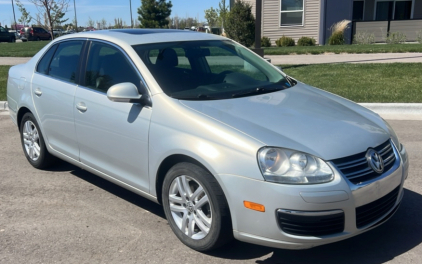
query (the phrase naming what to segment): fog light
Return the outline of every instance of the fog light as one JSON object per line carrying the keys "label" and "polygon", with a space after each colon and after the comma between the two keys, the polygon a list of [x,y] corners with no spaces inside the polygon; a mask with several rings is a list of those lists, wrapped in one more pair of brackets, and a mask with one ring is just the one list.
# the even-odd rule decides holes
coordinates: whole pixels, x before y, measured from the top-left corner
{"label": "fog light", "polygon": [[265,206],[260,204],[255,203],[248,201],[244,201],[244,206],[249,209],[261,212],[265,212]]}

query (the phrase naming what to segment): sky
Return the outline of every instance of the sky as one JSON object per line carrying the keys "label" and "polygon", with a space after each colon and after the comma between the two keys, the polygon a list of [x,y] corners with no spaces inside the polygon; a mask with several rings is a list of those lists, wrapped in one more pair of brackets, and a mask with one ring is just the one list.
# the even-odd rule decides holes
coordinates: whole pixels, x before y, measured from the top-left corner
{"label": "sky", "polygon": [[[130,0],[119,1],[113,0],[75,0],[77,17],[79,26],[87,26],[87,22],[90,18],[95,21],[99,21],[104,18],[114,26],[114,18],[121,18],[130,26],[130,10],[129,6]],[[205,22],[204,14],[204,10],[212,7],[217,8],[220,0],[172,0],[172,4],[173,4],[171,16],[188,17],[193,17],[198,18],[200,22]],[[0,21],[1,25],[10,27],[13,17],[12,0],[0,0]],[[35,6],[27,0],[21,0],[21,2],[32,17],[35,17],[38,12]],[[64,18],[69,18],[68,22],[72,21],[74,17],[74,11],[73,0],[70,0],[68,10]],[[134,20],[138,18],[137,9],[141,4],[141,0],[132,0],[132,14]],[[18,21],[21,15],[15,3],[15,8],[16,20]],[[227,6],[229,1],[226,0]]]}

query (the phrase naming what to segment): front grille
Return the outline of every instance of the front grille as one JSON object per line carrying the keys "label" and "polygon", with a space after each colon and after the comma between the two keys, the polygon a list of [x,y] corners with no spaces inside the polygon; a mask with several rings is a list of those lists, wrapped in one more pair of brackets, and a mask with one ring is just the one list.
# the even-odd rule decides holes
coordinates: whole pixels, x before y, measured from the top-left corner
{"label": "front grille", "polygon": [[[380,175],[371,168],[368,163],[366,157],[366,151],[354,155],[343,158],[332,160],[332,161],[336,166],[348,180],[354,184],[358,184],[375,178]],[[384,172],[386,172],[392,168],[396,159],[391,142],[389,140],[374,148],[382,157],[384,162]]]}
{"label": "front grille", "polygon": [[286,213],[278,209],[277,214],[279,225],[284,232],[289,234],[303,236],[321,236],[334,234],[343,232],[344,228],[344,212],[333,214],[312,216],[308,215],[301,215]]}
{"label": "front grille", "polygon": [[386,195],[379,199],[370,203],[356,208],[356,224],[357,228],[361,228],[375,221],[392,209],[396,202],[398,195],[400,186],[395,189]]}

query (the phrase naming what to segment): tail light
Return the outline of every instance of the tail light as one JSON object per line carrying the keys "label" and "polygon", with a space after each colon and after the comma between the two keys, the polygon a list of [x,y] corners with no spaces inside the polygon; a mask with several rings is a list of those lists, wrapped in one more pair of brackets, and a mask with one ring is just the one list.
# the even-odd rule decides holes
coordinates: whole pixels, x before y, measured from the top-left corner
{"label": "tail light", "polygon": [[30,34],[33,34],[33,29],[31,28]]}

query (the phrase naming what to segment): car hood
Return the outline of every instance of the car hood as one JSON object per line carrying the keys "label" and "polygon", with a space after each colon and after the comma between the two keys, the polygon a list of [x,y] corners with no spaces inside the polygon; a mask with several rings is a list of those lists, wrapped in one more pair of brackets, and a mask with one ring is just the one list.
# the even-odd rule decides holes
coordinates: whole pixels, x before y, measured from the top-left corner
{"label": "car hood", "polygon": [[233,128],[242,132],[259,141],[264,145],[282,147],[302,151],[319,157],[323,159],[328,160],[347,156],[361,152],[385,142],[390,136],[388,128],[380,117],[371,111],[348,100],[306,85],[299,82],[295,87],[281,91],[254,96],[222,100],[200,101],[181,101],[182,104],[209,117],[217,120]]}

